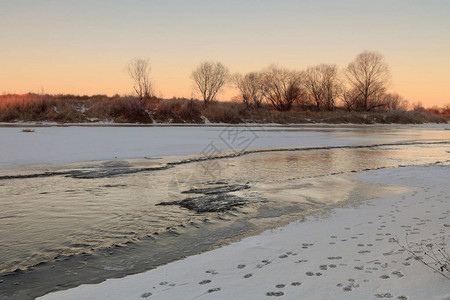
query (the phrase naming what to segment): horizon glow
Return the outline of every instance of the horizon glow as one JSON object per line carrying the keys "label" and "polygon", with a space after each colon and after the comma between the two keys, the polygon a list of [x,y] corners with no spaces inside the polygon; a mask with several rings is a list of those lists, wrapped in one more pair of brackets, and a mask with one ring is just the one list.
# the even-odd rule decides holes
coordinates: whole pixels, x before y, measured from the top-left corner
{"label": "horizon glow", "polygon": [[[303,70],[310,66],[322,63],[336,63],[341,70],[361,52],[365,50],[381,52],[390,66],[392,78],[389,91],[399,93],[413,103],[420,101],[426,106],[450,104],[450,17],[450,1],[438,0],[426,1],[347,1],[297,1],[289,0],[273,1],[265,0],[235,1],[200,0],[192,1],[172,0],[93,1],[17,0],[0,3],[0,93],[44,92],[54,94],[132,94],[132,82],[125,70],[126,64],[135,57],[149,58],[158,96],[165,98],[194,96],[190,75],[199,63],[207,60],[220,61],[233,72],[243,73],[260,70],[274,63],[286,68]],[[228,87],[218,98],[227,101],[238,92]]]}

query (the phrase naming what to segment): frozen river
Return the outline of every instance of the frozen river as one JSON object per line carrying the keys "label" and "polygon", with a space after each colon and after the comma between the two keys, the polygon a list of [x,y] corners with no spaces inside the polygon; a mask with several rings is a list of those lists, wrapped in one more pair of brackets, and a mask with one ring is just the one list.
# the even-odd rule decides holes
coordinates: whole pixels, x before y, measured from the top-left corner
{"label": "frozen river", "polygon": [[[266,127],[252,126],[181,126],[177,127],[161,126],[66,126],[36,127],[24,126],[4,127],[0,126],[0,169],[15,168],[35,164],[62,164],[84,161],[163,156],[172,155],[178,156],[199,153],[206,150],[211,143],[219,150],[237,149],[244,147],[259,148],[344,145],[381,142],[388,143],[424,140],[449,139],[449,133],[443,129],[450,129],[450,125],[409,126],[405,125],[379,126],[298,126],[284,127],[278,126]],[[25,128],[30,128],[36,131],[31,133],[21,132]],[[245,140],[250,139],[245,143],[236,139],[238,135]]]}
{"label": "frozen river", "polygon": [[1,299],[8,296],[31,298],[51,290],[138,272],[280,225],[316,212],[324,212],[336,205],[393,192],[391,188],[368,184],[355,179],[353,175],[376,169],[432,164],[447,164],[450,160],[450,131],[447,124],[442,126],[258,127],[237,126],[206,127],[36,127],[34,132],[26,133],[19,127],[0,128],[1,145],[0,170],[0,272],[3,277]]}

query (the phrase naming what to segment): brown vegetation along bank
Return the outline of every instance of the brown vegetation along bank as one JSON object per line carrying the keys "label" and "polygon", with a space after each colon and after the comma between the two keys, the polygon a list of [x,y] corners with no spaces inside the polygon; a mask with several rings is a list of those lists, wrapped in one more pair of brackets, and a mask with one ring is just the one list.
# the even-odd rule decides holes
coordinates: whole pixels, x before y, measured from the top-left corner
{"label": "brown vegetation along bank", "polygon": [[317,111],[314,106],[308,106],[296,104],[288,111],[281,111],[274,109],[272,105],[263,102],[259,107],[254,106],[250,107],[240,102],[212,102],[205,105],[202,101],[185,99],[172,99],[166,100],[154,98],[145,99],[129,96],[117,96],[109,97],[102,95],[87,96],[27,94],[23,95],[6,95],[0,96],[0,122],[46,122],[69,123],[91,123],[100,122],[123,123],[140,123],[144,124],[159,123],[191,123],[195,124],[212,123],[278,123],[282,124],[295,123],[353,123],[357,124],[392,123],[412,124],[429,123],[447,123],[445,116],[449,114],[448,110],[434,108],[430,111],[420,106],[411,111],[380,109],[368,112],[349,111],[342,107],[338,107],[332,111]]}

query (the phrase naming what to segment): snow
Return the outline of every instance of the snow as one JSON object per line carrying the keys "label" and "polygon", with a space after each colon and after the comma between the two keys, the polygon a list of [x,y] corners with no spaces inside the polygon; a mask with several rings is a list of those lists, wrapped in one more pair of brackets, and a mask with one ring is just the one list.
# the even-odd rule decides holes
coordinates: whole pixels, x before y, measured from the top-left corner
{"label": "snow", "polygon": [[[140,157],[171,156],[187,155],[201,152],[212,142],[218,150],[225,150],[229,148],[219,136],[227,127],[90,127],[74,126],[72,127],[36,127],[34,133],[21,133],[22,128],[0,128],[1,149],[0,154],[0,168],[7,169],[36,164],[62,164],[74,162],[98,160],[119,158],[119,159]],[[291,146],[333,145],[345,143],[341,140],[332,140],[337,134],[287,131],[283,133],[254,131],[257,137],[249,147],[270,147],[276,145],[280,147]],[[258,130],[259,128],[252,127],[248,130]]]}
{"label": "snow", "polygon": [[231,245],[168,264],[146,272],[119,279],[111,279],[99,284],[83,285],[76,288],[49,294],[37,299],[45,300],[62,299],[262,299],[280,296],[284,299],[377,299],[381,298],[404,299],[450,299],[450,287],[448,279],[435,274],[403,251],[391,238],[398,236],[404,244],[405,233],[409,230],[411,242],[423,240],[427,243],[437,243],[442,236],[448,237],[450,187],[448,183],[449,165],[437,165],[382,170],[358,175],[358,179],[384,184],[410,187],[406,193],[367,200],[358,207],[335,208],[330,215],[309,217],[306,222],[294,222],[284,227],[267,231],[259,235],[247,238]]}
{"label": "snow", "polygon": [[[36,131],[32,133],[23,133],[22,128],[28,128],[30,124],[16,125],[12,127],[0,127],[0,169],[8,169],[38,164],[63,164],[84,161],[148,157],[188,155],[203,152],[212,143],[217,150],[228,150],[238,148],[244,148],[237,143],[230,143],[226,139],[227,135],[237,129],[244,131],[243,137],[252,138],[251,143],[243,144],[246,148],[261,148],[347,145],[384,141],[395,142],[406,139],[408,134],[404,132],[412,127],[416,130],[433,128],[442,129],[447,125],[428,127],[387,126],[371,127],[371,134],[367,133],[367,126],[329,128],[323,125],[319,126],[286,127],[274,126],[252,126],[242,125],[238,127],[234,125],[215,126],[116,126],[62,126],[32,127]],[[392,134],[377,135],[377,130],[393,130]],[[416,138],[411,134],[408,138]]]}

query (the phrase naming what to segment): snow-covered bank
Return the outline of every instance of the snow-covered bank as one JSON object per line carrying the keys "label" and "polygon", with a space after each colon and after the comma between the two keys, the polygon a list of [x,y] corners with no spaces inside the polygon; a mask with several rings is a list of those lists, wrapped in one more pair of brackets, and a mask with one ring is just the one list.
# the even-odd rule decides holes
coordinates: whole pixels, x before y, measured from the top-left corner
{"label": "snow-covered bank", "polygon": [[83,285],[75,289],[49,294],[39,299],[215,299],[258,299],[277,296],[287,299],[373,299],[382,298],[405,299],[450,299],[450,283],[443,277],[435,274],[404,252],[393,240],[396,235],[402,240],[408,231],[411,241],[439,242],[441,237],[449,237],[450,189],[448,182],[450,165],[380,170],[358,176],[362,179],[379,183],[413,187],[409,193],[364,201],[360,207],[334,209],[330,216],[311,217],[305,222],[296,222],[212,251],[169,264],[147,272],[118,279],[111,279],[96,285]]}
{"label": "snow-covered bank", "polygon": [[444,130],[449,125],[409,126],[394,125],[374,127],[360,126],[340,128],[331,128],[322,126],[314,127],[310,126],[297,128],[289,127],[250,127],[239,125],[219,126],[148,127],[128,126],[104,126],[96,127],[80,126],[58,127],[34,127],[35,132],[22,132],[22,127],[0,127],[0,169],[7,169],[36,164],[62,164],[85,161],[164,156],[179,156],[205,152],[247,148],[299,147],[304,146],[329,146],[384,142],[415,141],[421,139],[433,139],[436,134],[450,136],[450,131]]}

